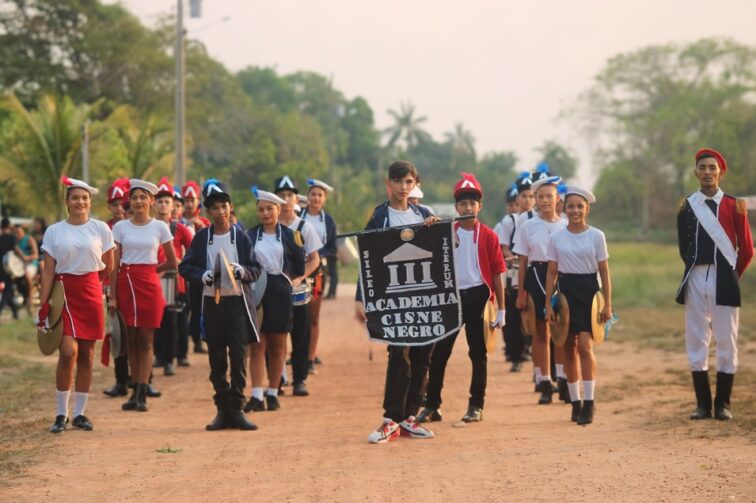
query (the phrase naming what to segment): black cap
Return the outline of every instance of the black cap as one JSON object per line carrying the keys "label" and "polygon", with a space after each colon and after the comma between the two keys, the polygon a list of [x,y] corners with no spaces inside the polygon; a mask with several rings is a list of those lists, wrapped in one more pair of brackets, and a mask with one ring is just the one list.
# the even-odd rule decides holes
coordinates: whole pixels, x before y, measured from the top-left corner
{"label": "black cap", "polygon": [[208,207],[218,200],[228,202],[230,202],[230,197],[223,183],[215,179],[209,179],[204,183],[202,188],[203,206]]}
{"label": "black cap", "polygon": [[288,190],[298,194],[299,192],[298,188],[296,184],[287,174],[282,177],[277,178],[274,182],[274,193],[278,193],[279,191]]}

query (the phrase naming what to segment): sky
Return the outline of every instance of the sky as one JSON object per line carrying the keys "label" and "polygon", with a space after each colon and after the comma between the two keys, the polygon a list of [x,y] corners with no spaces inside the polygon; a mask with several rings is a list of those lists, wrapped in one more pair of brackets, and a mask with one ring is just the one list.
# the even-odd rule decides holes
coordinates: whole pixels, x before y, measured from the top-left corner
{"label": "sky", "polygon": [[[590,186],[596,176],[588,144],[571,121],[558,117],[592,84],[592,80],[611,56],[655,44],[684,43],[711,36],[728,36],[742,43],[756,45],[756,2],[752,0],[532,0],[528,1],[486,0],[202,0],[202,19],[186,19],[189,37],[203,41],[211,55],[233,72],[248,66],[274,67],[282,74],[305,70],[332,77],[334,86],[350,98],[363,95],[373,108],[379,129],[392,124],[387,109],[398,110],[402,100],[415,104],[418,114],[428,118],[424,128],[438,140],[459,121],[474,134],[478,155],[500,150],[513,150],[520,160],[517,171],[533,169],[539,160],[534,148],[552,138],[571,148],[579,158],[578,181]],[[119,0],[150,27],[160,15],[175,12],[177,0]]]}

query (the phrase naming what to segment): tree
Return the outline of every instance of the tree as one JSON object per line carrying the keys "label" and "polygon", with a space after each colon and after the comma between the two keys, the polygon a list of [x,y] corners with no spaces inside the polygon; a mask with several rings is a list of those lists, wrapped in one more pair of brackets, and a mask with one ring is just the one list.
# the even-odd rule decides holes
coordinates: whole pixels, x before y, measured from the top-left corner
{"label": "tree", "polygon": [[11,190],[5,193],[11,195],[14,202],[33,214],[44,213],[44,216],[60,219],[63,215],[61,175],[80,176],[80,150],[83,125],[96,109],[100,102],[90,105],[77,105],[69,98],[46,95],[39,100],[36,110],[29,111],[15,95],[5,95],[0,106],[13,114],[13,122],[8,131],[4,130],[0,161],[0,179],[9,182]]}
{"label": "tree", "polygon": [[475,164],[476,153],[474,147],[475,139],[471,132],[465,129],[462,122],[455,123],[453,131],[445,133],[446,143],[450,145],[452,154],[451,167],[452,171],[465,167],[465,165],[471,166]]}
{"label": "tree", "polygon": [[411,150],[414,146],[430,140],[430,135],[420,127],[428,119],[424,116],[416,117],[416,106],[410,102],[401,102],[399,112],[389,109],[388,114],[394,119],[394,124],[383,131],[389,138],[386,146],[388,150],[392,150],[401,143],[405,151]]}
{"label": "tree", "polygon": [[565,180],[569,180],[575,176],[577,169],[577,160],[573,153],[565,147],[553,140],[546,140],[543,145],[534,150],[540,154],[542,162],[549,164],[550,172],[561,177]]}

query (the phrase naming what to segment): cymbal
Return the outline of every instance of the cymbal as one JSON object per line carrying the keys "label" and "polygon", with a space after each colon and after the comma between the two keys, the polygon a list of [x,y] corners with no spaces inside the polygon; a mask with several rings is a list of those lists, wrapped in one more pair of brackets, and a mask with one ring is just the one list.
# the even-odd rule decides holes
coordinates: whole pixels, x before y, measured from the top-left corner
{"label": "cymbal", "polygon": [[601,291],[597,291],[593,299],[591,313],[592,331],[594,344],[599,344],[603,343],[605,336],[605,325],[600,321],[601,312],[605,305],[605,299],[603,294]]}
{"label": "cymbal", "polygon": [[521,312],[521,318],[522,330],[526,335],[535,336],[536,334],[536,320],[535,305],[531,295],[527,292],[526,297],[526,301],[525,308]]}
{"label": "cymbal", "polygon": [[37,329],[38,344],[42,353],[45,355],[51,355],[59,348],[62,337],[63,324],[65,324],[61,316],[57,323],[48,330]]}
{"label": "cymbal", "polygon": [[563,346],[567,339],[569,332],[570,315],[568,302],[565,296],[561,292],[555,293],[556,305],[554,310],[555,318],[555,323],[549,323],[552,338],[557,346]]}
{"label": "cymbal", "polygon": [[228,275],[231,284],[233,288],[236,295],[241,295],[241,291],[238,283],[235,277],[235,272],[233,267],[227,257],[223,249],[220,249],[219,254],[221,258],[222,262],[223,268]]}
{"label": "cymbal", "polygon": [[487,301],[483,313],[483,329],[484,337],[487,353],[493,352],[496,346],[497,334],[497,329],[491,326],[495,322],[498,312],[492,301]]}

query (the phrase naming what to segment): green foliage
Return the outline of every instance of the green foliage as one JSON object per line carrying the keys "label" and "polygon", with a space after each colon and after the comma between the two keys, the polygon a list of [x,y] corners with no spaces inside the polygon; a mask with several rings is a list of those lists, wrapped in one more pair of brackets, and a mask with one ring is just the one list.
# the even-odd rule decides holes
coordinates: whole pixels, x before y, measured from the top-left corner
{"label": "green foliage", "polygon": [[575,176],[577,169],[577,160],[574,154],[566,148],[553,140],[547,140],[539,147],[534,150],[540,154],[542,162],[548,163],[551,172],[559,176],[564,180],[569,180]]}

